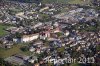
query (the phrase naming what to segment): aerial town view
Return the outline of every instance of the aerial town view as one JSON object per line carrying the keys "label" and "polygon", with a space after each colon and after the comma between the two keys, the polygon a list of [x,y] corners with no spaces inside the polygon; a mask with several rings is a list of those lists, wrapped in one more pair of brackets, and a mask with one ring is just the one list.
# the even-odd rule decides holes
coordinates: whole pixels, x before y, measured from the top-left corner
{"label": "aerial town view", "polygon": [[100,0],[0,0],[0,66],[100,66]]}

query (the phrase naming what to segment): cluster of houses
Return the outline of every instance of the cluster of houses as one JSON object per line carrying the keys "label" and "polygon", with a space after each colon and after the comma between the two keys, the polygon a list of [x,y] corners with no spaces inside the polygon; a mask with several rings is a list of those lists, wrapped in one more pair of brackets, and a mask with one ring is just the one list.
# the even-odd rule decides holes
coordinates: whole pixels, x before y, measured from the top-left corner
{"label": "cluster of houses", "polygon": [[14,55],[3,60],[7,61],[12,64],[20,65],[24,65],[25,61],[25,60],[29,59],[29,56],[24,55],[20,54],[15,54],[17,55]]}
{"label": "cluster of houses", "polygon": [[[15,24],[19,23],[18,22],[18,21],[26,19],[29,19],[36,18],[34,19],[38,18],[38,14],[36,13],[35,12],[35,8],[32,8],[32,4],[30,7],[30,5],[25,3],[21,3],[15,2],[16,3],[10,2],[5,3],[7,2],[2,3],[1,1],[0,8],[1,8],[0,11],[1,16],[0,21],[0,23]],[[26,11],[27,10],[29,11]]]}
{"label": "cluster of houses", "polygon": [[[20,20],[26,21],[23,19],[30,19],[39,18],[39,15],[36,13],[34,12],[39,11],[37,12],[42,13],[53,16],[51,17],[56,19],[52,20],[48,21],[50,22],[39,22],[32,24],[27,25],[29,26],[22,26],[22,25],[10,27],[6,29],[10,34],[1,38],[0,39],[3,42],[2,45],[3,46],[7,48],[11,48],[14,44],[15,43],[22,43],[22,44],[26,43],[30,44],[28,46],[28,51],[33,54],[29,56],[18,54],[5,58],[5,62],[6,61],[12,64],[24,65],[28,63],[34,64],[34,65],[38,66],[42,64],[50,63],[54,63],[54,65],[60,65],[66,63],[74,63],[73,58],[77,59],[80,57],[86,58],[87,57],[93,57],[91,62],[89,63],[94,63],[94,59],[98,59],[97,58],[99,55],[100,51],[97,51],[96,48],[100,43],[100,30],[97,32],[88,32],[90,31],[85,32],[81,32],[73,27],[78,23],[84,23],[90,21],[91,23],[92,19],[98,19],[99,17],[98,18],[99,13],[98,13],[93,9],[87,9],[75,7],[76,9],[68,11],[67,13],[63,13],[58,15],[54,15],[54,10],[55,11],[57,11],[58,8],[55,7],[63,8],[65,6],[61,4],[60,5],[56,4],[52,5],[53,4],[46,4],[46,7],[44,7],[40,9],[41,4],[40,3],[38,7],[32,8],[32,5],[24,3],[20,4],[21,3],[14,3],[14,5],[12,1],[12,6],[10,2],[9,4],[8,2],[6,6],[5,3],[0,4],[1,9],[0,10],[0,15],[3,15],[3,20],[1,17],[0,19],[0,23],[10,22],[14,22],[12,23],[15,24],[22,22]],[[16,8],[19,7],[22,9],[22,12],[19,12],[14,15],[10,15],[7,11],[8,10],[11,8]],[[70,59],[70,61],[73,61],[73,62],[69,62],[68,59]],[[64,5],[67,6],[69,5]],[[11,20],[13,21],[8,21]],[[52,13],[53,15],[51,15]],[[32,21],[34,21],[33,19]],[[16,6],[17,5],[19,6]],[[38,56],[39,55],[41,56]],[[64,61],[66,62],[63,62]],[[35,63],[36,62],[38,63]]]}
{"label": "cluster of houses", "polygon": [[[1,8],[0,11],[0,16],[1,14],[0,19],[0,23],[15,24],[19,24],[21,20],[22,21],[31,20],[31,21],[34,20],[41,19],[41,14],[38,13],[40,13],[49,15],[53,15],[55,14],[53,13],[58,11],[55,6],[53,9],[53,6],[46,5],[42,7],[42,6],[40,3],[39,5],[27,3],[12,2],[8,1],[8,2],[7,2],[2,3],[1,1],[0,8]],[[35,7],[36,6],[38,7]]]}
{"label": "cluster of houses", "polygon": [[78,22],[86,22],[91,20],[94,19],[98,18],[99,14],[99,13],[96,12],[95,9],[87,9],[81,8],[77,8],[75,9],[70,11],[66,13],[64,13],[53,16],[57,18],[67,20],[65,21],[69,23],[70,22],[72,24],[76,24]]}
{"label": "cluster of houses", "polygon": [[[21,38],[18,37],[14,38],[13,39],[14,42],[19,42],[19,40],[22,42],[29,42],[35,40],[39,38],[43,40],[45,40],[47,38],[52,38],[51,35],[53,36],[53,34],[56,38],[56,34],[54,33],[61,33],[65,35],[68,35],[69,33],[69,31],[65,31],[65,33],[61,31],[59,27],[57,26],[59,26],[58,23],[56,23],[53,25],[47,24],[49,25],[45,24],[40,23],[42,24],[39,23],[35,25],[34,26],[34,30],[32,29],[28,29],[28,31],[25,31],[25,28],[24,28],[21,30],[23,35],[20,36]],[[17,31],[15,32],[20,32],[20,29],[23,27],[19,28],[15,28],[16,30],[11,29],[13,30],[8,29],[8,31],[12,32]],[[46,25],[46,26],[45,27],[45,25]],[[18,31],[18,29],[19,29],[19,30]],[[39,30],[36,30],[37,29]]]}
{"label": "cluster of houses", "polygon": [[93,5],[100,6],[100,1],[98,0],[94,0],[92,1]]}
{"label": "cluster of houses", "polygon": [[[38,54],[45,53],[47,54],[43,55],[42,62],[45,63],[52,62],[50,63],[54,62],[54,64],[63,64],[63,62],[60,62],[60,60],[66,58],[73,57],[72,54],[74,52],[79,52],[79,53],[81,52],[85,59],[86,56],[90,57],[89,54],[89,53],[93,53],[92,57],[93,56],[95,59],[94,55],[95,57],[96,51],[96,46],[99,45],[100,41],[100,35],[99,35],[100,33],[90,32],[80,32],[77,30],[71,29],[73,30],[70,30],[66,29],[60,26],[65,25],[65,22],[64,25],[62,21],[62,23],[60,22],[61,23],[57,22],[54,22],[56,23],[51,24],[53,23],[47,23],[39,24],[39,23],[35,25],[34,31],[35,30],[37,31],[33,32],[33,31],[29,29],[31,31],[27,31],[23,32],[25,31],[21,32],[23,33],[20,38],[18,37],[14,37],[12,41],[14,42],[18,42],[16,43],[20,42],[24,43],[31,42],[31,45],[29,46],[29,50],[31,53]],[[61,52],[60,53],[63,53],[61,54],[59,54],[59,52],[58,50],[57,52],[57,48],[61,48],[64,47],[64,50]],[[36,60],[33,58],[28,61],[31,63],[35,63]],[[66,26],[68,25],[66,22]],[[50,58],[47,57],[51,56],[50,57]],[[67,60],[66,63],[68,63]],[[36,30],[38,29],[39,31]],[[61,56],[62,55],[63,55],[63,57]],[[74,46],[74,50],[73,48]],[[31,33],[28,33],[29,32]],[[48,54],[49,53],[51,54]],[[48,59],[45,59],[46,58]]]}

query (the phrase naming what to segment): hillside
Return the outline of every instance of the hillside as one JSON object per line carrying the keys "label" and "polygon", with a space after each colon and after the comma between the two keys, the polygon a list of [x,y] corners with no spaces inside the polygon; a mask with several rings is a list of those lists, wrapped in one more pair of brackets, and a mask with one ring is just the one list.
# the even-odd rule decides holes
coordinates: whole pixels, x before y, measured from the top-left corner
{"label": "hillside", "polygon": [[13,1],[26,2],[33,2],[37,3],[41,2],[45,4],[46,3],[63,3],[76,4],[83,4],[87,3],[85,4],[90,3],[91,0],[10,0]]}

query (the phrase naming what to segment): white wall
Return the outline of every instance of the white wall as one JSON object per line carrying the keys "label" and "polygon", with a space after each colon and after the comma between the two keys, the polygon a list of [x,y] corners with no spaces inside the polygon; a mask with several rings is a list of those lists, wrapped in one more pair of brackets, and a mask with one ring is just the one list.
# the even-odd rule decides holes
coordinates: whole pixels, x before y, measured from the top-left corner
{"label": "white wall", "polygon": [[22,37],[21,41],[24,42],[28,42],[33,40],[38,39],[39,35],[37,34],[35,35],[28,36],[26,37]]}

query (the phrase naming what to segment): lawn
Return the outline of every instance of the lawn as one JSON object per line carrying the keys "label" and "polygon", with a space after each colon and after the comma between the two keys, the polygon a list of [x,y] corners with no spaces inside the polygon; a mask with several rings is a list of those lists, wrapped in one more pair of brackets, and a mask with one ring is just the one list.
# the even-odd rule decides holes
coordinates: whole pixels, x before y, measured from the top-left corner
{"label": "lawn", "polygon": [[68,3],[71,4],[90,4],[90,0],[85,0],[87,1],[81,0],[69,0]]}
{"label": "lawn", "polygon": [[60,47],[62,48],[58,48],[57,51],[60,52],[64,52],[64,47]]}
{"label": "lawn", "polygon": [[1,59],[2,58],[5,58],[17,53],[21,52],[19,48],[22,46],[17,45],[12,48],[10,49],[0,49],[0,52],[3,52],[1,53],[0,54]]}
{"label": "lawn", "polygon": [[99,51],[100,51],[100,45],[97,45],[96,50]]}
{"label": "lawn", "polygon": [[12,26],[8,25],[6,25],[0,24],[0,36],[4,36],[5,35],[9,33],[3,29],[5,29]]}
{"label": "lawn", "polygon": [[19,49],[24,46],[26,45],[16,44],[18,45],[14,45],[11,49],[6,49],[0,48],[0,58],[6,58],[15,54],[19,53],[27,55],[30,55],[30,52],[28,51],[24,52]]}
{"label": "lawn", "polygon": [[83,0],[71,0],[67,3],[74,4],[78,4],[83,3]]}

